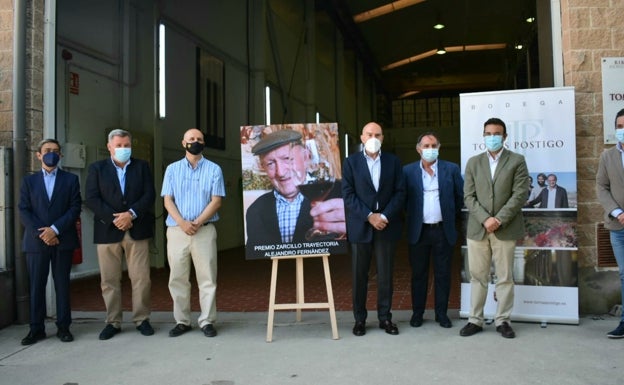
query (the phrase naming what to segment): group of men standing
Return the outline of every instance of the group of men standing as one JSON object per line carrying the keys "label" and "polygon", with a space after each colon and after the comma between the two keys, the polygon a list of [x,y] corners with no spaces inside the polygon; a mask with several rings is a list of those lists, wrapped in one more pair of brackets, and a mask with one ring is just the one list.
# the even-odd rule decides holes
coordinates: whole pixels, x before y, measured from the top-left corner
{"label": "group of men standing", "polygon": [[[149,243],[154,234],[154,214],[155,188],[152,174],[147,162],[132,156],[132,136],[127,130],[115,129],[109,133],[107,145],[110,157],[93,163],[89,166],[85,192],[85,204],[93,211],[94,223],[93,241],[96,245],[101,278],[101,289],[106,308],[106,325],[99,335],[99,340],[108,340],[121,331],[122,316],[121,283],[124,256],[132,289],[132,321],[143,336],[154,335],[154,330],[150,323],[151,292]],[[169,288],[173,300],[176,325],[169,333],[172,338],[191,330],[190,283],[191,260],[194,266],[199,287],[201,313],[197,323],[206,337],[215,337],[217,253],[215,222],[219,219],[217,211],[225,194],[222,172],[219,166],[203,157],[204,137],[200,130],[190,129],[184,135],[182,145],[186,152],[185,157],[167,167],[161,193],[167,213],[167,254],[170,270]],[[36,154],[42,165],[42,171],[25,177],[21,187],[19,209],[24,228],[23,250],[26,255],[30,279],[30,330],[21,345],[31,345],[46,337],[44,322],[46,312],[45,288],[51,265],[57,300],[57,337],[64,342],[72,342],[69,285],[73,249],[80,247],[75,222],[80,217],[81,199],[78,177],[57,167],[62,154],[60,143],[52,138],[40,142]]]}
{"label": "group of men standing", "polygon": [[[366,307],[370,264],[375,256],[377,276],[377,314],[380,328],[394,336],[400,332],[392,320],[393,271],[396,246],[402,234],[403,213],[407,214],[408,255],[412,271],[412,327],[422,327],[428,288],[429,262],[433,260],[435,288],[435,320],[443,328],[453,327],[447,313],[450,288],[452,255],[458,236],[456,226],[462,207],[468,208],[467,245],[471,292],[469,320],[459,333],[464,338],[483,331],[485,305],[492,261],[496,278],[496,331],[506,338],[515,338],[510,319],[514,300],[513,259],[516,242],[525,234],[522,207],[527,204],[528,169],[524,157],[505,148],[506,124],[498,117],[484,122],[482,134],[486,151],[468,159],[463,180],[458,165],[438,158],[441,144],[436,133],[428,132],[418,138],[416,149],[422,160],[401,167],[398,157],[381,150],[383,131],[379,124],[372,122],[363,127],[361,137],[364,149],[348,157],[343,166],[342,195],[352,259],[354,336],[366,335]],[[113,130],[108,137],[109,158],[95,162],[89,168],[86,190],[86,204],[94,212],[94,236],[101,273],[101,288],[107,311],[106,325],[98,338],[108,340],[122,330],[121,286],[122,257],[125,256],[132,287],[133,321],[141,334],[148,336],[155,333],[149,322],[150,309],[149,240],[153,235],[154,183],[147,162],[131,157],[131,134],[123,130]],[[169,333],[172,338],[191,330],[189,273],[192,261],[195,268],[200,294],[201,313],[197,322],[206,337],[216,336],[216,232],[214,225],[225,192],[221,167],[203,157],[204,137],[198,129],[189,129],[181,142],[187,156],[167,167],[161,193],[167,213],[167,255],[171,269],[169,288],[173,300],[176,325]],[[45,287],[50,264],[57,294],[57,337],[64,342],[72,341],[69,284],[72,252],[79,244],[74,223],[80,214],[81,199],[78,177],[56,167],[62,152],[57,140],[47,139],[40,143],[36,155],[42,165],[42,171],[25,178],[21,188],[19,210],[25,229],[23,245],[30,274],[31,312],[30,333],[21,341],[24,346],[45,338]],[[611,232],[611,240],[619,268],[624,299],[624,179],[621,175],[624,168],[624,113],[623,109],[616,117],[617,145],[602,155],[597,176],[598,197],[605,210],[605,225]],[[256,150],[261,155],[300,138],[276,137],[274,145]],[[624,338],[624,314],[618,327],[607,334],[611,338]]]}
{"label": "group of men standing", "polygon": [[469,211],[467,235],[469,267],[471,278],[471,305],[469,323],[459,331],[461,336],[470,336],[482,330],[484,321],[483,309],[485,304],[492,259],[496,268],[498,307],[495,321],[497,331],[507,338],[515,337],[510,321],[513,298],[513,282],[512,267],[515,242],[524,235],[524,224],[521,210],[526,200],[528,172],[524,157],[505,149],[503,145],[507,135],[505,123],[496,117],[485,121],[483,135],[487,151],[468,160],[464,182],[457,164],[438,159],[441,144],[435,132],[428,132],[418,137],[416,149],[422,160],[401,167],[397,156],[381,151],[383,136],[381,125],[373,122],[364,126],[361,137],[365,149],[348,157],[343,170],[343,193],[347,221],[347,232],[351,247],[353,274],[353,309],[355,321],[352,334],[362,337],[366,332],[366,299],[369,267],[373,253],[376,259],[378,295],[377,312],[380,328],[390,335],[399,334],[398,327],[392,321],[391,309],[393,286],[393,261],[397,243],[400,238],[403,212],[407,214],[408,255],[412,271],[412,315],[410,321],[412,327],[422,327],[428,288],[429,262],[433,260],[435,295],[435,320],[441,327],[450,328],[452,323],[447,314],[450,289],[452,255],[458,236],[456,225],[464,203]]}

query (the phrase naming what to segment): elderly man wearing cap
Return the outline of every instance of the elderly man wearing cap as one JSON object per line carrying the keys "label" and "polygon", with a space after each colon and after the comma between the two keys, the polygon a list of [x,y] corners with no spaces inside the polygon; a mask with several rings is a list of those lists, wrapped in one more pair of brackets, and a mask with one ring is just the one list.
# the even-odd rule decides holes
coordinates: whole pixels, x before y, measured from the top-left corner
{"label": "elderly man wearing cap", "polygon": [[259,197],[248,209],[246,214],[247,234],[247,246],[299,242],[305,241],[305,234],[307,230],[314,227],[318,229],[341,233],[345,232],[344,208],[342,198],[335,198],[319,203],[312,207],[310,200],[300,193],[298,185],[306,183],[307,170],[310,160],[309,150],[302,143],[302,135],[295,130],[284,129],[265,135],[252,149],[253,154],[259,156],[260,163],[267,175],[274,190]]}

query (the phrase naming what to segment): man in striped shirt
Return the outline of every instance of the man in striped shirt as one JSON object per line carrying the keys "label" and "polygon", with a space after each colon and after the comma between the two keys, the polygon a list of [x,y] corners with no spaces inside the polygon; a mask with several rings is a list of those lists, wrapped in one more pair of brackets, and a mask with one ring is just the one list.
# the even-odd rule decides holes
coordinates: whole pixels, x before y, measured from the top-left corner
{"label": "man in striped shirt", "polygon": [[192,262],[195,268],[199,291],[201,313],[197,323],[206,337],[214,337],[217,333],[213,325],[216,320],[217,250],[215,222],[219,219],[217,212],[221,205],[225,192],[222,170],[219,166],[203,157],[204,135],[200,130],[193,128],[185,132],[182,144],[186,151],[184,158],[169,165],[165,172],[161,194],[164,199],[164,206],[168,213],[166,221],[167,229],[167,252],[170,269],[169,288],[174,304],[174,317],[177,325],[169,332],[169,337],[176,337],[191,330],[190,282],[189,277]]}

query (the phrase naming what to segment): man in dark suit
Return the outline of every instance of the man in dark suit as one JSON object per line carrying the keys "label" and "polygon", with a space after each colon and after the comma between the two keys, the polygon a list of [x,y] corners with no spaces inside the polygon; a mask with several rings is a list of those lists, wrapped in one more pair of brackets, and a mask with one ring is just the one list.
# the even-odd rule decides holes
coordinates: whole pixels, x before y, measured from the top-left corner
{"label": "man in dark suit", "polygon": [[413,313],[410,322],[411,326],[418,327],[422,326],[428,290],[429,260],[433,259],[435,286],[435,320],[445,329],[453,326],[447,315],[451,276],[451,264],[454,246],[457,240],[456,220],[460,215],[463,204],[463,181],[458,164],[438,159],[440,144],[438,137],[432,131],[419,136],[416,148],[421,157],[421,161],[412,163],[403,168],[406,186],[406,196],[409,254],[409,259],[412,270],[411,291]]}
{"label": "man in dark suit", "polygon": [[549,174],[547,177],[547,185],[535,199],[528,202],[526,206],[531,207],[537,206],[539,208],[568,208],[569,206],[567,192],[563,187],[557,185],[557,178],[555,174]]}
{"label": "man in dark suit", "polygon": [[493,261],[495,270],[497,307],[495,319],[496,330],[505,338],[515,338],[515,333],[510,324],[514,298],[513,261],[516,241],[525,235],[522,207],[526,201],[526,187],[528,183],[528,170],[524,157],[505,148],[504,143],[507,137],[506,126],[502,119],[492,118],[484,123],[483,134],[486,151],[470,158],[465,168],[464,200],[469,213],[467,227],[468,266],[471,279],[471,303],[468,323],[460,330],[460,336],[471,336],[483,330],[484,318],[484,307],[488,290],[491,266]]}
{"label": "man in dark suit", "polygon": [[342,188],[346,214],[347,236],[352,248],[353,290],[353,309],[355,321],[353,335],[362,336],[366,333],[365,324],[367,316],[366,304],[370,263],[374,251],[377,267],[377,311],[380,328],[385,330],[388,334],[395,335],[399,333],[397,326],[392,322],[391,304],[392,306],[394,256],[397,242],[401,237],[405,187],[400,161],[395,155],[380,152],[383,135],[381,126],[373,121],[363,127],[361,139],[365,149],[348,157],[343,167],[343,177]]}
{"label": "man in dark suit", "polygon": [[99,335],[99,340],[108,340],[121,331],[122,313],[121,291],[122,259],[125,256],[132,287],[133,320],[141,334],[148,336],[155,333],[149,322],[150,310],[150,293],[151,287],[150,272],[149,240],[153,235],[153,208],[155,196],[153,177],[146,161],[131,157],[132,136],[125,130],[117,129],[109,132],[107,147],[111,157],[93,163],[89,167],[86,185],[86,204],[94,212],[94,242],[97,246],[98,260],[100,266],[102,295],[107,309],[106,326]]}
{"label": "man in dark suit", "polygon": [[44,321],[46,314],[46,286],[51,265],[56,296],[57,336],[63,342],[73,342],[73,337],[69,329],[71,322],[70,293],[69,289],[73,250],[80,246],[75,223],[80,216],[81,202],[79,181],[77,176],[57,168],[61,155],[61,147],[58,141],[51,139],[45,139],[39,143],[36,156],[41,163],[42,170],[24,178],[20,191],[19,213],[24,227],[24,234],[22,248],[26,255],[30,281],[30,330],[27,336],[21,341],[22,345],[31,345],[46,337]]}

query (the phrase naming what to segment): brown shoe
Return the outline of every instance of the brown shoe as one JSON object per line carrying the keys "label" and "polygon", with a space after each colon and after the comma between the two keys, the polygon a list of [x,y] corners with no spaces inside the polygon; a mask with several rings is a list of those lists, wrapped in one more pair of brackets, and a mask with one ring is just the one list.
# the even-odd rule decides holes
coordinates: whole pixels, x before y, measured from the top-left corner
{"label": "brown shoe", "polygon": [[477,325],[470,322],[468,322],[460,331],[460,336],[471,336],[477,333],[482,331],[483,329],[482,327]]}
{"label": "brown shoe", "polygon": [[500,333],[501,333],[502,337],[507,338],[515,338],[515,333],[511,327],[508,322],[503,322],[502,324],[496,327],[496,331]]}

